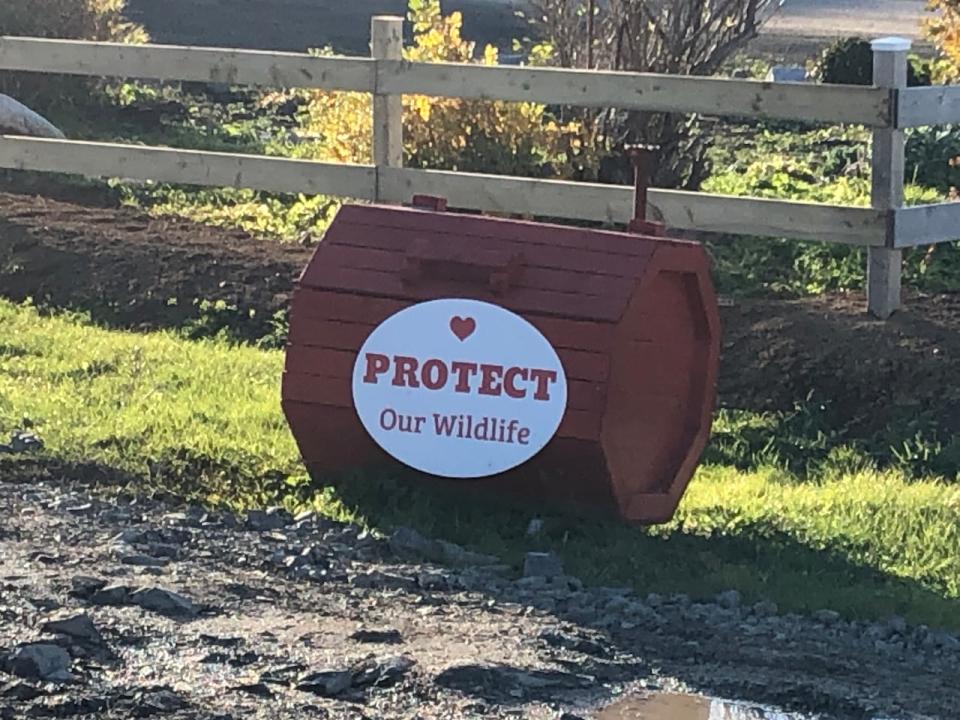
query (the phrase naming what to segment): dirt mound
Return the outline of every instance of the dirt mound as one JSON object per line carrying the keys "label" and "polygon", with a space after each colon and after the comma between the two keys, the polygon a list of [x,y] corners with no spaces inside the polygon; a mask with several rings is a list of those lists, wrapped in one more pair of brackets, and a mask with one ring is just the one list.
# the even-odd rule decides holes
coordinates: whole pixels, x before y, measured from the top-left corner
{"label": "dirt mound", "polygon": [[228,323],[234,331],[250,339],[269,334],[273,316],[285,310],[291,286],[312,252],[307,248],[258,241],[245,233],[220,229],[178,219],[149,217],[133,210],[83,206],[39,197],[0,194],[0,294],[18,302],[31,297],[40,304],[89,312],[97,322],[142,330],[182,326],[219,314],[213,321]]}
{"label": "dirt mound", "polygon": [[[44,305],[88,311],[98,323],[144,330],[199,325],[208,331],[222,325],[238,336],[254,341],[275,331],[274,316],[285,310],[292,286],[311,254],[310,248],[261,241],[242,232],[213,228],[182,220],[151,218],[132,210],[84,206],[42,198],[0,193],[0,295],[18,301],[31,297]],[[764,299],[741,300],[721,310],[724,336],[720,389],[722,406],[755,410],[789,410],[799,405],[812,409],[823,424],[852,434],[895,444],[920,432],[945,438],[960,429],[960,388],[954,382],[960,367],[960,296],[910,296],[903,311],[885,324],[865,316],[862,296],[833,296],[791,301]]]}

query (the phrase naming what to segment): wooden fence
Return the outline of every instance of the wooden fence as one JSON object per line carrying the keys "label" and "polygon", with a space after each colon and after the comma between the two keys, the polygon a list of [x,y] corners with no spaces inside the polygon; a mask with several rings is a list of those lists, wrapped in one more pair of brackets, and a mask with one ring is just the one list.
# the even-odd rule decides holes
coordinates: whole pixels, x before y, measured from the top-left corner
{"label": "wooden fence", "polygon": [[302,54],[148,45],[141,46],[11,37],[0,38],[0,70],[176,81],[195,81],[280,88],[317,88],[372,93],[374,100],[374,165],[344,165],[258,156],[103,143],[0,137],[0,167],[27,170],[338,196],[389,203],[408,202],[414,194],[443,195],[452,206],[493,212],[623,223],[633,215],[633,191],[630,187],[403,168],[401,95],[410,94],[756,118],[790,119],[832,124],[862,124],[873,130],[873,191],[871,208],[657,190],[649,192],[650,215],[671,228],[845,243],[868,247],[868,303],[871,313],[886,318],[899,306],[902,248],[953,240],[960,235],[960,203],[903,207],[904,128],[960,122],[960,87],[906,88],[908,41],[892,38],[875,41],[874,86],[839,86],[613,72],[417,63],[402,61],[402,18],[374,17],[372,25],[372,58],[320,57]]}

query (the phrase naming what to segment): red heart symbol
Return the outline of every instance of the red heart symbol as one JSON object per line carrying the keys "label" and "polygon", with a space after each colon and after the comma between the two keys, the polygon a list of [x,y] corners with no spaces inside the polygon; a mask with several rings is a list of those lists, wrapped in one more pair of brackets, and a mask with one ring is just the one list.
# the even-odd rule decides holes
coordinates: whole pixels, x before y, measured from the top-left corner
{"label": "red heart symbol", "polygon": [[472,318],[463,318],[455,315],[450,322],[450,328],[453,333],[461,341],[465,341],[469,336],[473,334],[476,328],[476,321]]}

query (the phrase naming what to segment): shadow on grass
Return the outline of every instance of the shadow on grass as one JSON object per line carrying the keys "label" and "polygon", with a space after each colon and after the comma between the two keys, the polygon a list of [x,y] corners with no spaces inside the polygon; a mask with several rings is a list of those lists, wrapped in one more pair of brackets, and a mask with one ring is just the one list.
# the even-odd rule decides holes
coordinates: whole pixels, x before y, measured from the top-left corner
{"label": "shadow on grass", "polygon": [[[738,527],[734,533],[698,534],[695,530],[632,527],[618,520],[600,517],[574,518],[556,508],[522,502],[512,498],[486,498],[466,486],[434,485],[402,476],[388,477],[370,475],[336,482],[337,496],[347,510],[385,533],[395,526],[407,525],[430,537],[437,537],[504,558],[520,571],[523,554],[529,551],[552,551],[563,557],[567,571],[592,585],[633,587],[639,592],[684,593],[695,599],[708,599],[729,588],[740,591],[746,603],[773,599],[783,612],[811,612],[827,607],[853,619],[883,619],[899,614],[911,622],[960,629],[960,599],[949,599],[918,582],[896,577],[854,562],[840,549],[817,550],[774,528],[755,524]],[[529,537],[527,530],[533,517],[542,520],[541,532]]]}

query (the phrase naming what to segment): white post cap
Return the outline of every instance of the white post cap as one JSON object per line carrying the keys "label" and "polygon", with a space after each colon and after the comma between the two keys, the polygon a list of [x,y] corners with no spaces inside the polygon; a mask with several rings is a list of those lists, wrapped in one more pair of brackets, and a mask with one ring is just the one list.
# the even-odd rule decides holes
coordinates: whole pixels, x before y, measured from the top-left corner
{"label": "white post cap", "polygon": [[892,36],[876,39],[871,42],[871,47],[874,52],[908,52],[912,47],[912,41],[906,38]]}

